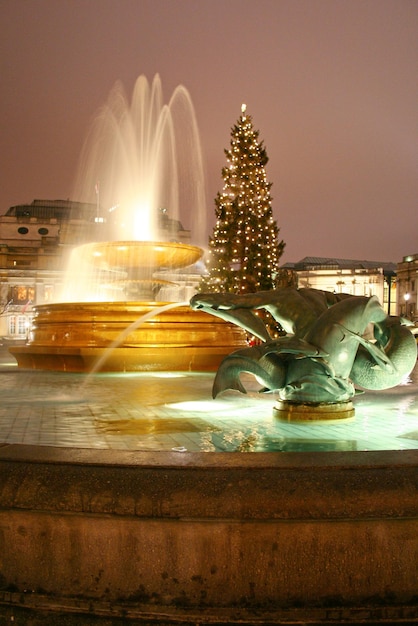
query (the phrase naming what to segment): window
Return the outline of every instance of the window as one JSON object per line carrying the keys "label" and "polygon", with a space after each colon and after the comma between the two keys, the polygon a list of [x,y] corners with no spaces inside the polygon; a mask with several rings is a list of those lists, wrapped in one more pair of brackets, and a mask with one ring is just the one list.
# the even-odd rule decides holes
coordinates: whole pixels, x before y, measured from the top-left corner
{"label": "window", "polygon": [[10,316],[9,319],[9,335],[13,335],[16,334],[16,316]]}
{"label": "window", "polygon": [[14,304],[20,305],[25,304],[29,301],[35,301],[35,291],[34,287],[30,287],[23,285],[16,285],[11,287],[9,291],[9,300],[12,300]]}
{"label": "window", "polygon": [[13,315],[9,317],[8,324],[8,331],[10,336],[17,335],[26,335],[28,326],[27,325],[27,321],[26,317],[22,315],[17,316]]}
{"label": "window", "polygon": [[54,287],[51,285],[45,285],[44,290],[44,302],[52,302],[54,293]]}
{"label": "window", "polygon": [[43,236],[47,235],[49,232],[50,231],[46,228],[43,227],[38,229],[38,233]]}
{"label": "window", "polygon": [[20,316],[22,315],[18,316],[18,327],[17,331],[19,335],[23,335],[26,334],[27,328],[27,321],[25,316]]}
{"label": "window", "polygon": [[18,229],[18,233],[22,235],[26,235],[29,231],[30,230],[26,227],[19,227]]}
{"label": "window", "polygon": [[29,266],[33,263],[29,260],[17,259],[18,260],[13,260],[13,267],[18,267]]}

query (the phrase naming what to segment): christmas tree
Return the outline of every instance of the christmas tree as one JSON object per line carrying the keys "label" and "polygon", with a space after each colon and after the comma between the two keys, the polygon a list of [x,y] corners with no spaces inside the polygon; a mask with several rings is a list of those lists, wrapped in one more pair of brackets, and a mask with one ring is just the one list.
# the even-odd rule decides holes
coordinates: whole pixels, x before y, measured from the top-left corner
{"label": "christmas tree", "polygon": [[267,179],[265,167],[268,161],[268,157],[262,141],[258,141],[259,131],[254,129],[251,116],[246,113],[246,106],[242,105],[242,112],[238,121],[232,128],[230,149],[225,150],[227,165],[221,170],[224,184],[222,193],[218,193],[215,200],[217,221],[209,241],[209,257],[207,263],[208,274],[201,279],[200,292],[251,293],[275,288],[279,268],[279,260],[285,245],[283,241],[278,242],[279,229],[273,217],[270,192],[271,186]]}

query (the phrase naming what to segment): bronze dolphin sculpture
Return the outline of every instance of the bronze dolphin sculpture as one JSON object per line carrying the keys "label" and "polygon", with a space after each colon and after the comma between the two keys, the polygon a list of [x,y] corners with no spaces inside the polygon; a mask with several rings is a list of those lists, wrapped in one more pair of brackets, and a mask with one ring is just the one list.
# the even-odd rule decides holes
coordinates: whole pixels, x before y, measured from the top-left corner
{"label": "bronze dolphin sculpture", "polygon": [[[285,288],[279,290],[240,295],[232,294],[198,294],[191,299],[191,308],[199,308],[237,324],[264,342],[260,345],[237,351],[225,358],[218,369],[213,386],[213,397],[230,388],[246,393],[239,377],[241,372],[248,372],[254,375],[267,390],[277,391],[281,399],[299,403],[335,403],[349,400],[355,393],[355,386],[371,389],[382,389],[397,385],[415,366],[417,355],[416,339],[401,320],[387,315],[376,297],[352,296],[305,288]],[[252,311],[265,308],[288,334],[278,339],[272,339],[261,319]],[[368,326],[373,327],[374,337],[371,342],[364,335]]]}

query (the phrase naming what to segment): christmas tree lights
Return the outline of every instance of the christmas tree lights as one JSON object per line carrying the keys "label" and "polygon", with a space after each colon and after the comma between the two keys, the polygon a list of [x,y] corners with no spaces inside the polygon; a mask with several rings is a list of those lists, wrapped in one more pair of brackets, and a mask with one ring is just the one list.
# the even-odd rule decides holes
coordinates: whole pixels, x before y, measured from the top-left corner
{"label": "christmas tree lights", "polygon": [[222,192],[217,194],[215,200],[216,223],[212,235],[209,239],[209,257],[207,263],[208,274],[201,279],[200,292],[250,293],[275,288],[279,267],[279,260],[285,245],[283,241],[278,241],[279,230],[272,211],[271,183],[268,182],[265,167],[268,161],[268,157],[262,141],[258,141],[259,131],[254,129],[251,116],[246,113],[246,104],[242,104],[240,120],[232,127],[230,148],[225,151],[227,162],[222,169],[224,184]]}

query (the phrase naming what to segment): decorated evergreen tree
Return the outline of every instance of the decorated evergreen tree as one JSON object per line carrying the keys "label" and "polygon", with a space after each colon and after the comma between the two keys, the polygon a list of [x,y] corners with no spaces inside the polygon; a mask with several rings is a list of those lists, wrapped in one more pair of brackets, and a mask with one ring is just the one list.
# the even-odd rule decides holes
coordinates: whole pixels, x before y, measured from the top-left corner
{"label": "decorated evergreen tree", "polygon": [[258,142],[259,132],[254,129],[251,116],[246,113],[246,106],[242,104],[242,113],[238,121],[232,128],[230,149],[225,150],[227,164],[222,170],[224,185],[222,193],[218,193],[215,200],[217,221],[209,241],[209,256],[207,264],[208,274],[201,279],[200,292],[251,293],[274,288],[279,268],[279,260],[285,245],[283,241],[278,242],[279,229],[273,217],[270,192],[271,184],[267,180],[265,167],[269,159],[262,142]]}

